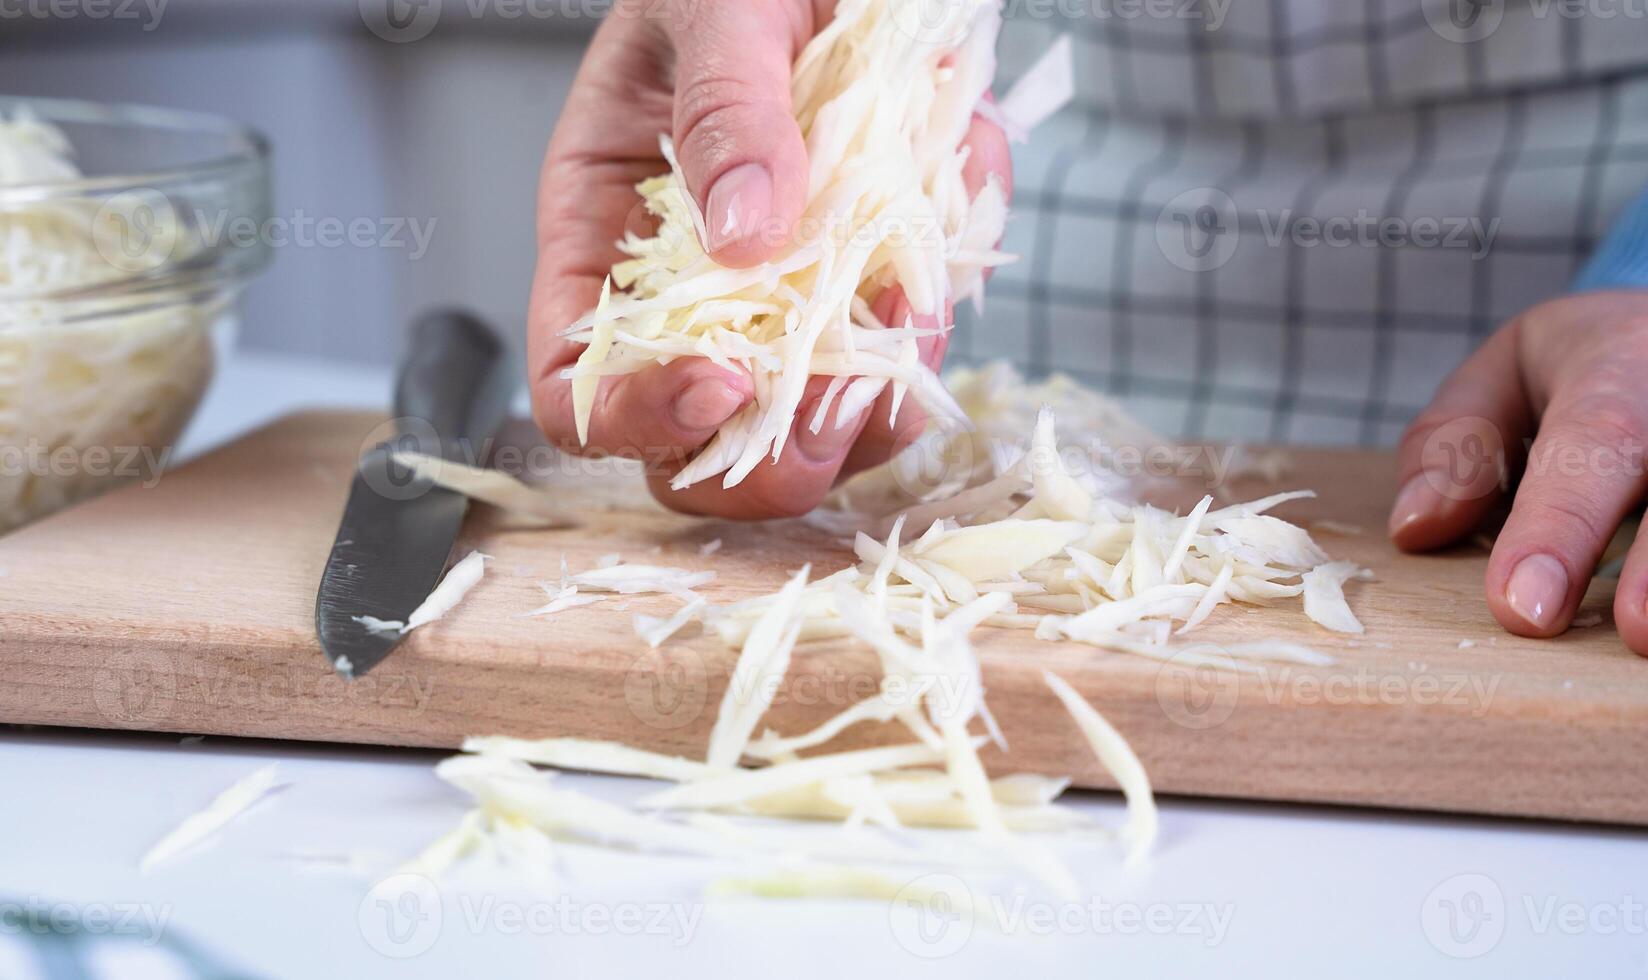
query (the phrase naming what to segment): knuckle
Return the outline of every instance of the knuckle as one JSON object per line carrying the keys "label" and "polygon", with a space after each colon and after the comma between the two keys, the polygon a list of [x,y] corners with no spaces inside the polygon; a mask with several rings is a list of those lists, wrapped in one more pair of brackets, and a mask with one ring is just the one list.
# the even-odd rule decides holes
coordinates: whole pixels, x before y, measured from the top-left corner
{"label": "knuckle", "polygon": [[1577,490],[1564,487],[1548,487],[1531,493],[1523,527],[1530,530],[1536,529],[1540,537],[1551,541],[1589,549],[1597,546],[1611,537],[1614,529],[1609,518],[1600,505]]}
{"label": "knuckle", "polygon": [[1574,400],[1572,407],[1572,419],[1569,423],[1567,435],[1572,441],[1585,445],[1613,447],[1623,447],[1641,442],[1648,427],[1644,425],[1643,410],[1629,397],[1612,389],[1611,385]]}
{"label": "knuckle", "polygon": [[1400,458],[1404,477],[1423,472],[1438,491],[1457,499],[1472,499],[1485,496],[1502,486],[1507,478],[1510,462],[1506,435],[1499,423],[1489,418],[1442,410],[1431,407],[1412,423],[1400,442]]}
{"label": "knuckle", "polygon": [[713,153],[730,149],[727,145],[737,132],[742,118],[763,102],[763,96],[755,85],[732,76],[711,74],[697,77],[685,83],[676,93],[675,128],[683,148],[691,147],[695,153]]}

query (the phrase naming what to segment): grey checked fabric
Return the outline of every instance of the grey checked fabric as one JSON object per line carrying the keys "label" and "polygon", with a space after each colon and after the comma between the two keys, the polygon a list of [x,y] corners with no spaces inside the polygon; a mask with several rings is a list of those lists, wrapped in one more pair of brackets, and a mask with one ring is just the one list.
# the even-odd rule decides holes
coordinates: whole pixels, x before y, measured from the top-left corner
{"label": "grey checked fabric", "polygon": [[1007,358],[1034,375],[1061,370],[1118,396],[1160,432],[1238,440],[1379,445],[1392,443],[1449,371],[1503,321],[1535,303],[1561,295],[1613,219],[1648,185],[1648,0],[1008,0],[1002,74],[1014,78],[1055,36],[1074,38],[1078,99],[1017,148],[1015,215],[1004,246],[1022,259],[996,273],[981,318],[964,310],[952,350],[959,361]]}

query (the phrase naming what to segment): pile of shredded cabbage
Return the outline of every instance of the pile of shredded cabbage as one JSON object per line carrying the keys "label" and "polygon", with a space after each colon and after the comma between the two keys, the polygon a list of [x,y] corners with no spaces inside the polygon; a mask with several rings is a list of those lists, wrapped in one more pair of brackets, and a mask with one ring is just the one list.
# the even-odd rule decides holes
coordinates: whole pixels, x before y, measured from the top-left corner
{"label": "pile of shredded cabbage", "polygon": [[1052,410],[1066,425],[1060,449],[1078,467],[1074,475],[1093,495],[1131,502],[1145,486],[1143,481],[1116,472],[1107,457],[1120,450],[1177,452],[1176,447],[1131,416],[1120,403],[1060,373],[1032,382],[1005,360],[976,367],[951,369],[943,381],[967,416],[964,423],[941,419],[930,423],[916,441],[888,465],[866,470],[840,485],[807,520],[822,529],[849,536],[862,529],[884,537],[894,517],[915,506],[952,497],[966,489],[988,483],[1010,471],[1025,452],[1026,438],[1042,410]]}
{"label": "pile of shredded cabbage", "polygon": [[[52,511],[125,477],[152,475],[140,452],[148,449],[151,459],[182,431],[211,378],[214,353],[209,327],[225,312],[225,297],[148,295],[139,304],[116,294],[67,297],[76,291],[115,284],[145,270],[107,259],[119,226],[109,207],[90,199],[60,198],[0,204],[0,450],[8,463],[0,473],[0,532]],[[27,115],[0,119],[0,186],[59,183],[80,177],[67,137],[58,128]]]}
{"label": "pile of shredded cabbage", "polygon": [[[1070,780],[1025,774],[989,779],[977,751],[990,738],[1007,747],[987,710],[970,632],[999,609],[1004,595],[985,596],[940,618],[927,604],[914,643],[899,636],[884,598],[867,597],[839,578],[827,595],[848,612],[854,634],[879,654],[885,677],[883,691],[809,732],[785,738],[760,729],[802,629],[809,571],[803,568],[752,622],[717,714],[704,761],[667,756],[615,743],[568,739],[473,738],[465,743],[466,754],[441,763],[436,773],[473,797],[478,805],[457,827],[402,869],[432,876],[482,846],[544,874],[553,870],[557,840],[671,854],[731,857],[753,864],[754,875],[710,883],[710,893],[817,895],[824,886],[835,897],[878,897],[898,891],[901,883],[886,872],[899,866],[993,868],[1026,872],[1069,899],[1079,894],[1076,879],[1051,851],[1022,832],[1079,831],[1105,837],[1101,829],[1053,802]],[[1062,679],[1046,673],[1046,682],[1128,798],[1128,817],[1122,833],[1131,860],[1146,854],[1156,834],[1156,810],[1144,769],[1120,735]],[[626,808],[555,785],[554,774],[533,765],[653,778],[671,783]],[[764,838],[757,828],[716,818],[713,814],[841,821],[851,834],[804,841]],[[800,757],[797,753],[825,745],[854,723],[901,722],[911,736],[905,743]],[[873,833],[911,827],[971,828],[982,832],[981,840],[939,851]],[[760,769],[739,768],[743,761],[762,761]]]}
{"label": "pile of shredded cabbage", "polygon": [[[736,486],[763,459],[778,459],[796,421],[810,376],[832,378],[818,411],[805,423],[818,432],[836,403],[839,419],[854,419],[892,385],[896,407],[908,393],[934,417],[966,418],[934,373],[918,361],[916,341],[932,331],[878,321],[870,304],[884,289],[901,285],[914,316],[941,314],[945,305],[977,295],[985,270],[1011,259],[994,248],[1006,225],[1006,193],[995,178],[971,197],[964,185],[965,135],[992,82],[1000,17],[997,0],[962,0],[936,5],[920,0],[842,0],[833,21],[803,50],[794,67],[792,97],[811,165],[808,205],[786,253],[750,269],[723,268],[704,253],[705,222],[731,220],[731,216],[701,215],[685,184],[667,137],[662,146],[672,170],[637,186],[660,228],[651,237],[628,236],[620,245],[631,258],[613,268],[598,307],[571,325],[565,335],[587,347],[569,370],[580,437],[584,439],[599,380],[684,356],[701,356],[751,374],[756,395],[672,481],[678,489],[723,473],[722,486]],[[1058,45],[1008,102],[1023,105],[1031,123],[1069,98],[1069,45]]]}
{"label": "pile of shredded cabbage", "polygon": [[[985,741],[1009,750],[1009,739],[992,717],[972,636],[979,627],[1032,628],[1036,636],[1179,663],[1257,673],[1259,660],[1325,666],[1333,658],[1299,642],[1280,640],[1204,645],[1180,641],[1225,605],[1302,597],[1305,615],[1332,632],[1362,632],[1342,589],[1358,568],[1329,560],[1304,529],[1267,513],[1306,491],[1215,509],[1209,496],[1184,515],[1095,495],[1064,467],[1051,412],[1043,409],[1027,446],[997,477],[900,514],[883,541],[860,531],[854,545],[859,562],[814,581],[805,566],[775,594],[717,607],[692,590],[711,581],[714,573],[626,564],[615,554],[545,590],[554,601],[529,615],[556,615],[600,599],[578,591],[672,594],[682,603],[671,618],[636,616],[636,633],[654,649],[697,621],[739,652],[702,760],[663,756],[620,744],[569,739],[529,742],[499,737],[473,738],[436,772],[477,800],[477,810],[409,867],[429,875],[478,846],[513,855],[538,869],[551,866],[556,839],[677,853],[739,856],[757,863],[755,876],[710,885],[711,893],[882,897],[890,880],[885,869],[902,865],[948,866],[930,850],[864,834],[867,828],[948,827],[981,831],[981,849],[962,858],[963,864],[1008,865],[1069,897],[1076,881],[1051,852],[1022,832],[1092,832],[1096,829],[1054,802],[1070,780],[1020,775],[990,780],[978,755]],[[862,643],[879,657],[880,689],[811,730],[784,736],[762,727],[799,644],[822,638]],[[1143,858],[1156,834],[1156,812],[1146,771],[1121,735],[1064,680],[1048,673],[1044,680],[1129,801],[1120,836],[1131,862]],[[531,764],[673,781],[629,809],[564,790]],[[705,818],[708,811],[747,816],[839,820],[858,835],[851,841],[820,839],[815,852],[790,839],[767,847],[749,827]],[[902,725],[909,741],[882,747],[830,752],[831,744],[855,725]],[[926,529],[908,541],[902,532],[915,525]]]}
{"label": "pile of shredded cabbage", "polygon": [[[1177,649],[1172,640],[1199,627],[1221,605],[1233,602],[1261,604],[1302,595],[1306,616],[1336,633],[1364,632],[1343,596],[1343,584],[1365,573],[1350,563],[1331,562],[1305,529],[1267,513],[1279,505],[1314,494],[1299,490],[1217,509],[1209,495],[1182,517],[1148,504],[1123,502],[1098,495],[1068,471],[1055,436],[1053,412],[1042,411],[1027,451],[995,478],[898,513],[882,540],[859,530],[853,544],[861,565],[838,572],[827,587],[844,582],[887,603],[894,624],[905,631],[917,629],[923,605],[952,610],[992,595],[1003,598],[987,621],[991,625],[1031,629],[1044,639],[1067,639],[1162,659],[1195,657],[1195,651]],[[1222,646],[1226,665],[1242,671],[1250,658],[1322,664],[1326,656],[1293,643],[1277,642]],[[846,636],[850,629],[840,603],[824,601],[807,608],[804,628],[808,637]],[[742,636],[747,622],[774,599],[754,599],[719,614],[711,622],[730,642]]]}

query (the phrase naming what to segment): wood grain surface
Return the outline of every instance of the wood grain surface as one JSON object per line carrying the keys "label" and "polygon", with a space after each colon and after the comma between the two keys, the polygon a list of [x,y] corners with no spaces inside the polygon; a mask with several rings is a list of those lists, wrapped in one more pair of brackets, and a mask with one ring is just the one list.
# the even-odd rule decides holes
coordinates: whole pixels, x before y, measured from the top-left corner
{"label": "wood grain surface", "polygon": [[[520,615],[545,601],[537,581],[557,578],[563,555],[575,572],[613,551],[632,561],[717,571],[704,593],[715,603],[769,593],[806,560],[822,575],[853,562],[843,543],[798,523],[755,526],[688,520],[645,505],[643,493],[573,480],[565,492],[591,509],[588,526],[572,531],[513,531],[483,507],[472,514],[457,553],[478,547],[495,557],[484,580],[451,616],[410,636],[387,662],[363,679],[345,683],[324,664],[312,631],[313,598],[356,458],[382,420],[366,414],[314,412],[291,417],[163,477],[154,487],[126,487],[0,539],[0,722],[448,747],[470,734],[597,737],[690,756],[701,754],[735,654],[710,635],[684,634],[654,653],[634,635],[632,616],[673,612],[673,598],[614,599],[538,621]],[[1599,581],[1585,604],[1605,621],[1550,642],[1517,639],[1499,631],[1479,597],[1487,553],[1477,545],[1426,558],[1397,555],[1381,533],[1393,483],[1390,458],[1376,452],[1298,450],[1282,484],[1249,479],[1228,489],[1242,499],[1302,486],[1322,494],[1278,512],[1301,524],[1324,519],[1365,529],[1318,528],[1317,538],[1332,555],[1371,567],[1376,580],[1350,586],[1350,602],[1369,630],[1353,641],[1309,624],[1295,600],[1260,609],[1222,609],[1195,640],[1203,644],[1287,636],[1335,655],[1331,667],[1270,667],[1262,679],[1194,669],[993,628],[976,634],[990,704],[1011,745],[986,757],[992,770],[1072,774],[1081,786],[1111,786],[1039,676],[1048,667],[1072,682],[1130,739],[1161,792],[1648,824],[1648,662],[1625,650],[1608,620],[1610,585]],[[872,692],[878,677],[873,656],[845,642],[825,641],[799,647],[769,723],[785,735],[806,729]],[[905,738],[898,728],[859,726],[836,744],[845,748]],[[1180,487],[1185,502],[1203,491]]]}

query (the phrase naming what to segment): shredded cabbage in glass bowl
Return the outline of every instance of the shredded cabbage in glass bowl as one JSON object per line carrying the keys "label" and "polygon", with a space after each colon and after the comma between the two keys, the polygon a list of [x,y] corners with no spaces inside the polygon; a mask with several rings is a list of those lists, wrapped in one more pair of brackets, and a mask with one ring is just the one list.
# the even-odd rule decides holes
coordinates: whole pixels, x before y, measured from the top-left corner
{"label": "shredded cabbage in glass bowl", "polygon": [[155,479],[211,381],[218,348],[233,331],[238,291],[269,261],[263,230],[270,214],[267,143],[259,134],[217,118],[164,110],[0,97],[0,534],[117,483]]}

